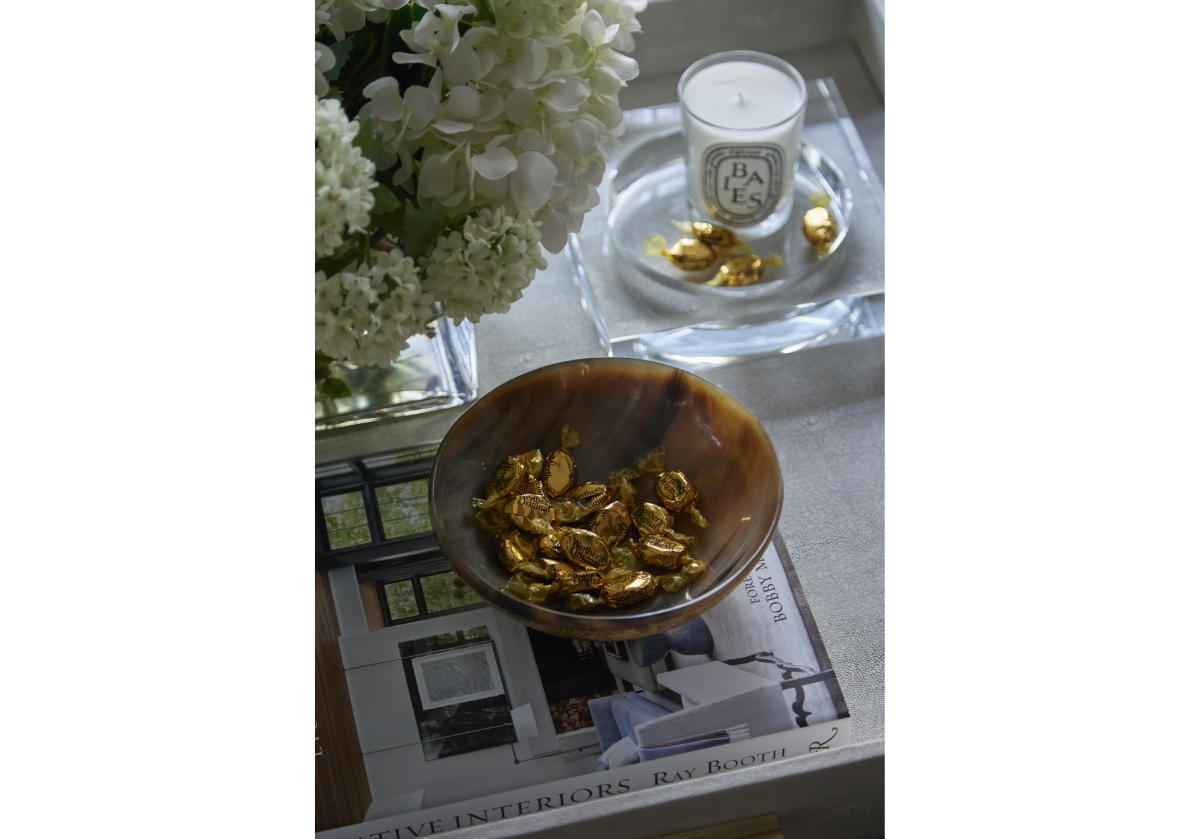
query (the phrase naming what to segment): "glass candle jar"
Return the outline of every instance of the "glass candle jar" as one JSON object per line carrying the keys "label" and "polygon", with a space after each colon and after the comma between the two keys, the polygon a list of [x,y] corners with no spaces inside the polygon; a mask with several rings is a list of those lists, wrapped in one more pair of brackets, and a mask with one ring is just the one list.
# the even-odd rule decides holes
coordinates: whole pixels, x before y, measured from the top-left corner
{"label": "glass candle jar", "polygon": [[760,52],[740,50],[717,53],[694,63],[681,77],[678,88],[684,134],[689,204],[698,214],[737,231],[744,238],[761,238],[777,231],[787,222],[794,199],[793,177],[807,99],[805,82],[797,70],[785,61]]}

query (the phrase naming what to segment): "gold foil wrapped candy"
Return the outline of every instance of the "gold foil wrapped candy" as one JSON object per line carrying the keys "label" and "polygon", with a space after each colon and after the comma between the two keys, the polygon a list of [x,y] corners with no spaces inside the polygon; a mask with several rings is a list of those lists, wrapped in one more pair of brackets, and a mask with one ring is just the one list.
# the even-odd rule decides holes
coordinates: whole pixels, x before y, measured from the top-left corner
{"label": "gold foil wrapped candy", "polygon": [[561,431],[561,443],[560,448],[552,452],[544,460],[542,478],[547,494],[552,497],[561,497],[574,486],[577,478],[577,466],[569,451],[579,445],[579,436],[568,426],[564,426]]}
{"label": "gold foil wrapped candy", "polygon": [[657,474],[665,470],[666,466],[666,452],[664,446],[658,446],[642,455],[635,464],[634,469],[635,475],[640,476],[650,474]]}
{"label": "gold foil wrapped candy", "polygon": [[564,594],[570,594],[598,589],[603,584],[600,570],[579,568],[568,564],[551,560],[554,573],[554,587],[556,592]]}
{"label": "gold foil wrapped candy", "polygon": [[755,284],[759,282],[766,267],[782,265],[782,259],[778,255],[772,254],[765,258],[759,257],[753,254],[734,256],[721,265],[716,276],[706,284],[708,285],[743,286]]}
{"label": "gold foil wrapped candy", "polygon": [[660,446],[645,453],[638,459],[633,467],[615,470],[609,474],[608,481],[615,493],[631,512],[637,505],[637,494],[631,481],[648,474],[657,474],[665,468],[665,449]]}
{"label": "gold foil wrapped candy", "polygon": [[631,510],[637,507],[637,493],[628,475],[614,473],[614,475],[610,475],[610,481],[609,485],[611,493],[617,497],[625,506],[627,510]]}
{"label": "gold foil wrapped candy", "polygon": [[683,563],[686,553],[686,546],[668,538],[656,535],[651,535],[643,538],[638,544],[638,549],[642,559],[647,565],[662,569],[674,571],[679,569]]}
{"label": "gold foil wrapped candy", "polygon": [[712,247],[696,239],[680,239],[668,247],[665,238],[659,234],[652,234],[643,245],[643,251],[649,254],[662,255],[678,268],[685,271],[703,270],[716,262],[719,256]]}
{"label": "gold foil wrapped candy", "polygon": [[517,489],[516,495],[535,495],[543,498],[547,498],[544,482],[529,475],[528,474]]}
{"label": "gold foil wrapped candy", "polygon": [[485,489],[486,499],[475,499],[473,503],[477,509],[488,509],[504,503],[507,499],[519,495],[544,495],[544,489],[539,479],[543,466],[543,460],[541,452],[535,449],[517,456],[506,458],[496,470]]}
{"label": "gold foil wrapped candy", "polygon": [[676,221],[671,223],[682,231],[689,234],[718,252],[737,249],[747,249],[745,244],[732,230],[703,221],[695,221],[686,223]]}
{"label": "gold foil wrapped candy", "polygon": [[478,509],[489,509],[505,498],[515,493],[520,485],[527,479],[528,469],[526,465],[516,457],[508,457],[498,466],[485,488],[485,499],[475,499],[474,505]]}
{"label": "gold foil wrapped candy", "polygon": [[683,473],[679,471],[661,472],[655,481],[655,490],[663,504],[666,508],[674,512],[687,512],[694,523],[702,527],[707,527],[707,522],[694,505],[695,495],[694,488]]}
{"label": "gold foil wrapped candy", "polygon": [[534,449],[517,456],[516,459],[525,465],[529,476],[535,479],[540,478],[544,462],[541,450]]}
{"label": "gold foil wrapped candy", "polygon": [[552,586],[548,584],[527,580],[518,575],[514,575],[506,583],[505,590],[523,600],[537,604],[543,603],[552,592]]}
{"label": "gold foil wrapped candy", "polygon": [[601,537],[591,531],[579,528],[564,528],[559,535],[564,554],[569,561],[583,568],[603,570],[607,569],[611,560],[610,548]]}
{"label": "gold foil wrapped candy", "polygon": [[634,544],[629,540],[611,548],[610,569],[638,570],[642,564]]}
{"label": "gold foil wrapped candy", "polygon": [[691,504],[695,497],[695,492],[694,488],[683,473],[679,471],[661,472],[655,482],[655,490],[664,507],[674,512],[681,512]]}
{"label": "gold foil wrapped candy", "polygon": [[656,589],[656,579],[646,571],[621,571],[613,574],[605,579],[601,592],[606,603],[612,608],[622,608],[646,600],[654,594]]}
{"label": "gold foil wrapped candy", "polygon": [[546,492],[544,484],[540,479],[544,471],[544,459],[540,450],[535,449],[516,456],[517,460],[525,466],[526,475],[515,490],[515,494],[530,494],[546,497]]}
{"label": "gold foil wrapped candy", "polygon": [[558,449],[547,456],[544,466],[544,475],[543,484],[548,495],[552,497],[560,497],[575,485],[577,468],[573,458],[566,450]]}
{"label": "gold foil wrapped candy", "polygon": [[565,607],[571,611],[588,611],[596,608],[604,602],[602,598],[591,592],[578,592],[569,594],[564,601]]}
{"label": "gold foil wrapped candy", "polygon": [[554,508],[550,501],[543,496],[534,494],[522,494],[509,499],[503,506],[503,511],[510,516],[514,524],[524,530],[536,533],[543,534],[551,532],[551,524],[554,520]]}
{"label": "gold foil wrapped candy", "polygon": [[555,521],[561,524],[577,522],[586,517],[587,511],[581,503],[570,498],[553,498],[550,503],[554,510]]}
{"label": "gold foil wrapped candy", "polygon": [[535,556],[533,559],[517,564],[512,570],[517,574],[527,579],[550,583],[554,583],[556,579],[555,561]]}
{"label": "gold foil wrapped candy", "polygon": [[578,504],[585,515],[597,512],[609,502],[609,490],[605,484],[597,482],[589,482],[576,487],[567,494],[568,499]]}
{"label": "gold foil wrapped candy", "polygon": [[[505,536],[512,528],[512,523],[508,516],[496,507],[486,507],[477,510],[473,517],[474,523],[482,529],[498,538]],[[480,499],[473,499],[474,503],[478,505],[485,503]]]}
{"label": "gold foil wrapped candy", "polygon": [[649,535],[661,534],[674,528],[674,517],[668,510],[656,504],[647,502],[638,506],[632,514],[632,519],[640,534],[644,536]]}
{"label": "gold foil wrapped candy", "polygon": [[537,548],[538,553],[546,557],[554,559],[559,559],[564,556],[563,551],[556,532],[542,534],[538,541]]}
{"label": "gold foil wrapped candy", "polygon": [[611,547],[624,538],[632,523],[630,514],[625,504],[618,500],[610,503],[596,513],[589,524],[589,529],[598,535]]}
{"label": "gold foil wrapped candy", "polygon": [[688,586],[689,580],[679,573],[673,573],[671,574],[663,574],[656,577],[657,589],[662,592],[667,593],[675,593],[681,591]]}
{"label": "gold foil wrapped candy", "polygon": [[486,492],[488,496],[496,496],[508,494],[515,490],[527,474],[527,466],[515,457],[508,457],[497,469],[487,487]]}
{"label": "gold foil wrapped candy", "polygon": [[755,284],[759,282],[766,267],[782,265],[782,258],[775,254],[761,258],[731,230],[703,221],[682,222],[672,221],[674,226],[696,238],[681,239],[668,248],[665,237],[656,233],[648,237],[643,246],[645,253],[665,256],[675,266],[686,271],[698,271],[709,267],[719,260],[724,260],[716,275],[703,284],[709,286],[726,286],[735,287]]}
{"label": "gold foil wrapped candy", "polygon": [[803,218],[803,225],[805,237],[814,246],[819,257],[826,255],[837,237],[836,222],[826,206],[817,206],[807,211]]}
{"label": "gold foil wrapped candy", "polygon": [[529,562],[537,556],[537,545],[532,537],[519,530],[513,530],[500,539],[499,554],[502,561],[507,570],[513,571],[523,563]]}

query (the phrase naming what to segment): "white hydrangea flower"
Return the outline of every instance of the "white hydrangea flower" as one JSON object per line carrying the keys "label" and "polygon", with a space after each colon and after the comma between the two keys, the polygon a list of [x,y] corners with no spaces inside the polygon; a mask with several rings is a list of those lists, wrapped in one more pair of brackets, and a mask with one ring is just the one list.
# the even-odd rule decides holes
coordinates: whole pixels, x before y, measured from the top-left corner
{"label": "white hydrangea flower", "polygon": [[316,10],[318,23],[323,23],[334,35],[337,40],[343,40],[347,33],[361,29],[366,23],[366,17],[360,3],[350,0],[316,0]]}
{"label": "white hydrangea flower", "polygon": [[363,28],[369,20],[374,23],[383,22],[391,11],[407,4],[408,0],[316,0],[315,4],[317,28],[325,26],[332,32],[337,40],[343,40],[347,34]]}
{"label": "white hydrangea flower", "polygon": [[353,358],[358,349],[358,339],[372,326],[370,310],[345,307],[345,286],[351,275],[346,270],[328,278],[322,270],[315,273],[316,285],[316,326],[315,345],[318,350],[333,358],[340,359]]}
{"label": "white hydrangea flower", "polygon": [[435,315],[435,296],[423,288],[420,275],[414,260],[404,255],[399,248],[376,256],[371,271],[373,288],[382,298],[374,311],[375,328],[360,340],[361,356],[364,363],[382,366],[391,363],[408,344],[409,338],[424,331]]}
{"label": "white hydrangea flower", "polygon": [[602,146],[625,130],[616,94],[637,74],[637,64],[615,48],[618,43],[630,43],[637,30],[636,12],[645,7],[645,0],[564,0],[547,4],[530,0],[498,0],[478,14],[470,3],[441,4],[420,0],[430,11],[400,37],[413,52],[395,52],[393,59],[400,64],[422,64],[436,69],[429,87],[411,86],[402,95],[391,76],[367,85],[370,112],[384,119],[384,148],[406,161],[420,160],[402,174],[406,180],[415,170],[418,196],[456,217],[488,204],[531,212],[541,231],[543,245],[555,253],[565,247],[568,233],[580,230],[584,214],[599,203],[598,189],[606,160]]}
{"label": "white hydrangea flower", "polygon": [[557,31],[575,16],[583,0],[492,0],[491,4],[497,29],[519,36],[526,32],[534,34]]}
{"label": "white hydrangea flower", "polygon": [[[366,101],[355,118],[373,118],[382,148],[373,164],[352,144],[359,123],[349,121],[336,101],[317,103],[317,255],[324,256],[369,225],[376,164],[404,202],[414,196],[419,211],[434,210],[450,219],[450,227],[425,254],[372,251],[367,264],[351,266],[330,277],[317,272],[317,347],[331,356],[366,364],[388,364],[433,317],[435,301],[457,322],[507,310],[546,263],[540,247],[561,251],[569,233],[581,229],[583,215],[599,202],[598,186],[606,168],[605,144],[625,130],[616,95],[637,73],[637,64],[628,56],[646,0],[415,0],[426,12],[399,36],[406,49],[391,56],[406,84],[389,74],[370,82],[356,80]],[[384,19],[407,0],[316,0],[318,37],[327,42]],[[318,42],[316,61],[318,94],[329,91],[323,75],[335,66],[332,49]]]}
{"label": "white hydrangea flower", "polygon": [[463,17],[476,11],[476,7],[468,3],[432,3],[422,0],[420,4],[430,10],[411,28],[401,32],[400,37],[412,52],[395,52],[391,58],[399,64],[418,63],[443,69],[447,85],[458,85],[477,79],[484,70],[470,40],[460,37],[459,22]]}
{"label": "white hydrangea flower", "polygon": [[445,306],[445,314],[457,323],[465,319],[476,323],[483,314],[506,312],[532,280],[536,270],[547,267],[539,245],[539,232],[528,213],[509,214],[500,208],[483,208],[466,219],[462,228],[439,237],[430,256],[421,262],[426,274],[425,287]]}
{"label": "white hydrangea flower", "polygon": [[374,179],[374,165],[352,142],[358,130],[358,122],[350,122],[337,99],[325,99],[316,101],[316,213],[316,256],[322,257],[333,253],[345,240],[346,235],[365,231],[375,202],[371,192],[377,185]]}
{"label": "white hydrangea flower", "polygon": [[434,296],[422,288],[420,274],[413,259],[404,255],[400,248],[387,251],[372,251],[370,265],[354,265],[328,278],[323,271],[316,272],[316,348],[329,356],[359,364],[385,366],[391,363],[407,345],[409,338],[423,331],[434,317]]}
{"label": "white hydrangea flower", "polygon": [[644,11],[647,5],[647,0],[589,0],[589,7],[599,12],[606,26],[616,26],[617,30],[611,41],[613,49],[626,53],[632,52],[635,45],[632,36],[643,31],[636,17],[639,12]]}
{"label": "white hydrangea flower", "polygon": [[320,98],[325,96],[329,90],[328,82],[324,74],[335,66],[337,60],[329,46],[316,41],[315,46],[316,95]]}

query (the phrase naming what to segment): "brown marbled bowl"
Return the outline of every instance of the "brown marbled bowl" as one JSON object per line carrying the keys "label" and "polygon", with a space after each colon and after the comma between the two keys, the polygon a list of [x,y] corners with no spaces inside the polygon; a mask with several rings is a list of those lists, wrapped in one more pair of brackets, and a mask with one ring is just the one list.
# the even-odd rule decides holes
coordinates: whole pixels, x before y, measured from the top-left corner
{"label": "brown marbled bowl", "polygon": [[[564,362],[535,370],[502,384],[472,405],[446,434],[434,461],[430,482],[430,512],[437,539],[451,565],[467,584],[509,616],[552,635],[599,640],[618,640],[652,635],[691,620],[735,589],[769,545],[782,509],[783,485],[776,454],[766,432],[750,411],[726,392],[696,375],[663,364],[633,359],[598,358]],[[503,590],[509,574],[498,559],[495,537],[470,522],[472,498],[481,497],[492,472],[507,457],[538,447],[546,454],[558,447],[562,424],[571,424],[583,441],[573,452],[580,482],[606,479],[610,471],[632,465],[640,455],[660,444],[666,448],[668,469],[682,470],[696,487],[698,506],[710,523],[707,529],[696,528],[684,515],[677,516],[676,529],[698,536],[691,553],[708,564],[709,571],[684,592],[657,595],[646,602],[623,609],[600,608],[582,613],[528,603]],[[656,501],[650,477],[635,483],[640,499]]]}

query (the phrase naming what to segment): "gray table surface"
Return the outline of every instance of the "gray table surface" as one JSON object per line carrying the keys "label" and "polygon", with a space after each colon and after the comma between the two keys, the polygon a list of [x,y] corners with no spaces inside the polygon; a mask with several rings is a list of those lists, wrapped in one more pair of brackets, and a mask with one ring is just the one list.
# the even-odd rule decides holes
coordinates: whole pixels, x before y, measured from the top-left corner
{"label": "gray table surface", "polygon": [[[594,835],[657,835],[713,823],[717,804],[729,820],[766,812],[779,812],[785,835],[880,835],[884,714],[884,337],[823,346],[788,355],[749,360],[700,374],[735,395],[759,417],[777,449],[785,479],[785,498],[780,530],[845,693],[852,720],[850,745],[826,754],[741,770],[734,778],[714,777],[688,784],[650,790],[521,819],[519,826],[501,823],[465,829],[463,836],[553,835],[567,821],[579,839]],[[580,303],[566,252],[548,257],[548,266],[506,315],[485,317],[477,328],[481,395],[519,373],[556,361],[604,354],[601,341]],[[833,75],[877,171],[882,176],[883,102],[854,43],[843,40],[795,51],[775,50],[809,76]],[[464,408],[318,434],[315,461],[320,462],[438,440]],[[673,101],[678,71],[669,68],[636,80],[621,101],[625,107],[639,107]],[[702,795],[704,814],[686,804]],[[659,15],[667,4],[653,4],[649,11]],[[821,823],[829,830],[814,834],[808,829]],[[639,57],[644,68],[659,64]]]}

